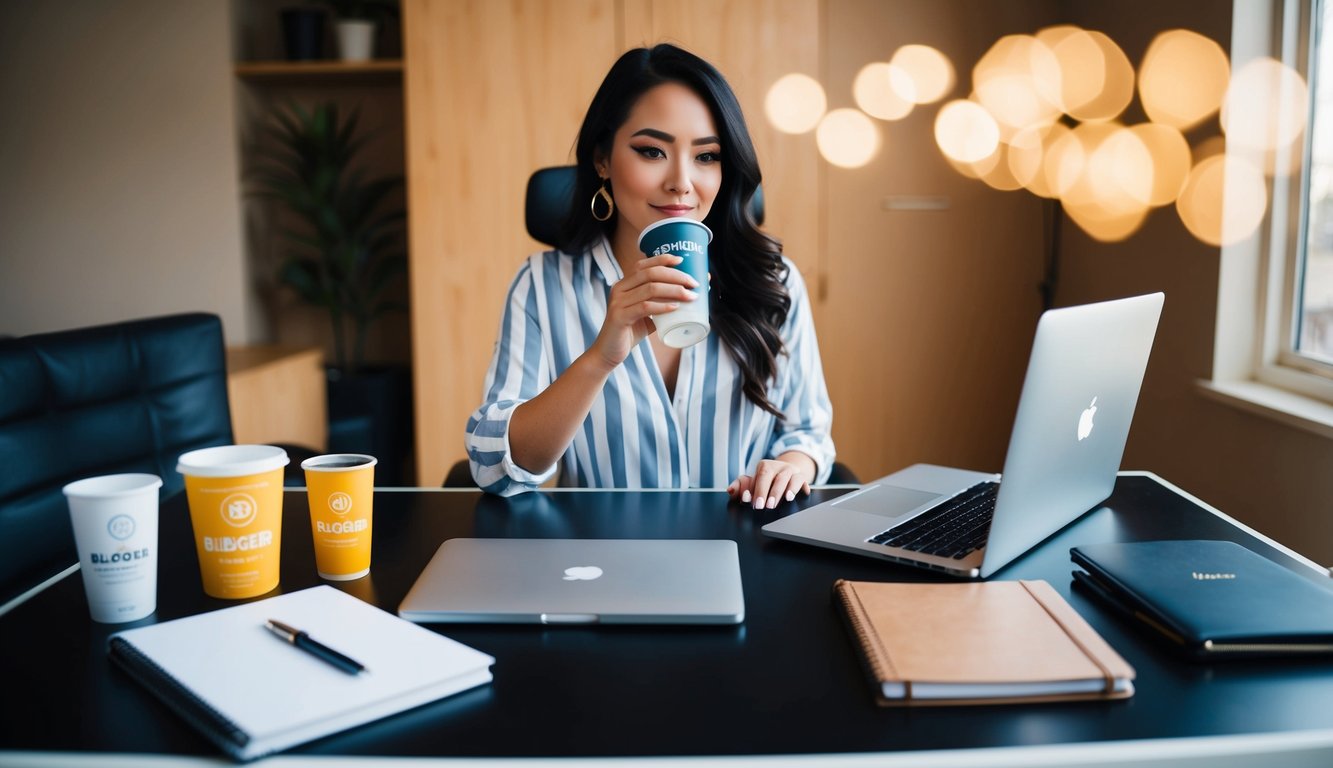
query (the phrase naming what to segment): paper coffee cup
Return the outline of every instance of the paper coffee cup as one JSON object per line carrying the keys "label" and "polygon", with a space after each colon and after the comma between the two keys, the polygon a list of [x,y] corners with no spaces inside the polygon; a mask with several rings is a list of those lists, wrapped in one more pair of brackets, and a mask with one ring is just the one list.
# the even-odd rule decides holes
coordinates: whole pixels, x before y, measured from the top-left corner
{"label": "paper coffee cup", "polygon": [[699,296],[692,301],[683,301],[676,310],[652,318],[663,344],[675,348],[684,348],[703,340],[710,331],[709,311],[708,248],[712,238],[712,231],[700,221],[684,217],[672,217],[655,222],[644,228],[638,239],[639,248],[648,257],[671,254],[684,258],[676,268],[689,274],[699,285],[693,289]]}
{"label": "paper coffee cup", "polygon": [[321,578],[338,581],[358,579],[369,574],[371,559],[374,466],[378,463],[375,457],[361,454],[331,454],[306,459],[301,465],[305,472],[317,571]]}
{"label": "paper coffee cup", "polygon": [[83,581],[92,620],[104,623],[117,623],[137,620],[152,614],[156,608],[158,524],[158,489],[163,485],[160,477],[148,474],[116,474],[85,479],[65,485],[62,491],[67,498]]}
{"label": "paper coffee cup", "polygon": [[282,448],[264,445],[233,445],[191,451],[179,457],[177,469],[184,476],[189,508],[204,590],[210,596],[227,599],[249,598],[266,593],[277,586],[279,579],[282,515],[283,467],[290,461]]}

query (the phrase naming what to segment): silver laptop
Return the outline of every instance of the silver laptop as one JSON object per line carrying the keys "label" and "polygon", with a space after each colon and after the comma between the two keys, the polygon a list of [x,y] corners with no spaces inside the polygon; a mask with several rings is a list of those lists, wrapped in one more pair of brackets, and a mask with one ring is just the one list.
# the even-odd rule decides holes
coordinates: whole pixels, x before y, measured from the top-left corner
{"label": "silver laptop", "polygon": [[417,622],[471,622],[569,624],[740,624],[744,618],[744,604],[736,543],[725,540],[457,539],[445,540],[398,608],[400,617]]}
{"label": "silver laptop", "polygon": [[786,517],[762,527],[767,535],[943,571],[966,578],[986,578],[1108,497],[1113,489],[1163,304],[1164,294],[1156,294],[1046,311],[1039,322],[1001,476],[919,463],[871,483],[862,489]]}

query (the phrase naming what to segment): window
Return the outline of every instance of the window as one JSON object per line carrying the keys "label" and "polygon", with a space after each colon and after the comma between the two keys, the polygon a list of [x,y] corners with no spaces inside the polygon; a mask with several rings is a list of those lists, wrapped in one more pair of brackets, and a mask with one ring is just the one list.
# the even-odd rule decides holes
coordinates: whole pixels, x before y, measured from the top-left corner
{"label": "window", "polygon": [[1222,248],[1212,380],[1200,383],[1205,392],[1223,401],[1333,438],[1333,0],[1234,0],[1231,60],[1233,73],[1259,56],[1277,59],[1301,73],[1310,88],[1303,139],[1268,155],[1252,155],[1247,159],[1275,171],[1265,223],[1259,234]]}
{"label": "window", "polygon": [[1333,40],[1325,36],[1333,30],[1333,2],[1319,0],[1310,15],[1313,23],[1306,24],[1311,53],[1308,76],[1311,98],[1308,138],[1304,157],[1302,230],[1293,264],[1294,277],[1290,315],[1292,331],[1288,363],[1318,372],[1333,363]]}

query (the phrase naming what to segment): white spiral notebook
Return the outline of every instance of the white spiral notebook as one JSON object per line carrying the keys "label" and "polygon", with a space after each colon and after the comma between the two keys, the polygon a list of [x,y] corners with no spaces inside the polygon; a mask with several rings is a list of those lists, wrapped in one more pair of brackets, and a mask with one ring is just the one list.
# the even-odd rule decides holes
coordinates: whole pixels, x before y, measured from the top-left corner
{"label": "white spiral notebook", "polygon": [[[401,619],[327,585],[198,615],[116,633],[107,640],[109,657],[233,758],[249,760],[443,698],[491,681],[493,658],[423,627]],[[365,665],[365,672],[352,675],[278,638],[264,626],[272,618],[307,632],[312,638]]]}

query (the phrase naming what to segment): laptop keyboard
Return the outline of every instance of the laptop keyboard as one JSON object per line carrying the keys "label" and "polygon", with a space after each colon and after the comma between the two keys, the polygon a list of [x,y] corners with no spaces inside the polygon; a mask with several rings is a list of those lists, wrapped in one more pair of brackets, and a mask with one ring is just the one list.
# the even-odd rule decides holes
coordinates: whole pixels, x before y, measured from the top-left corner
{"label": "laptop keyboard", "polygon": [[961,559],[984,545],[991,522],[999,487],[999,482],[986,481],[972,487],[936,507],[909,520],[886,530],[866,541],[946,558]]}

